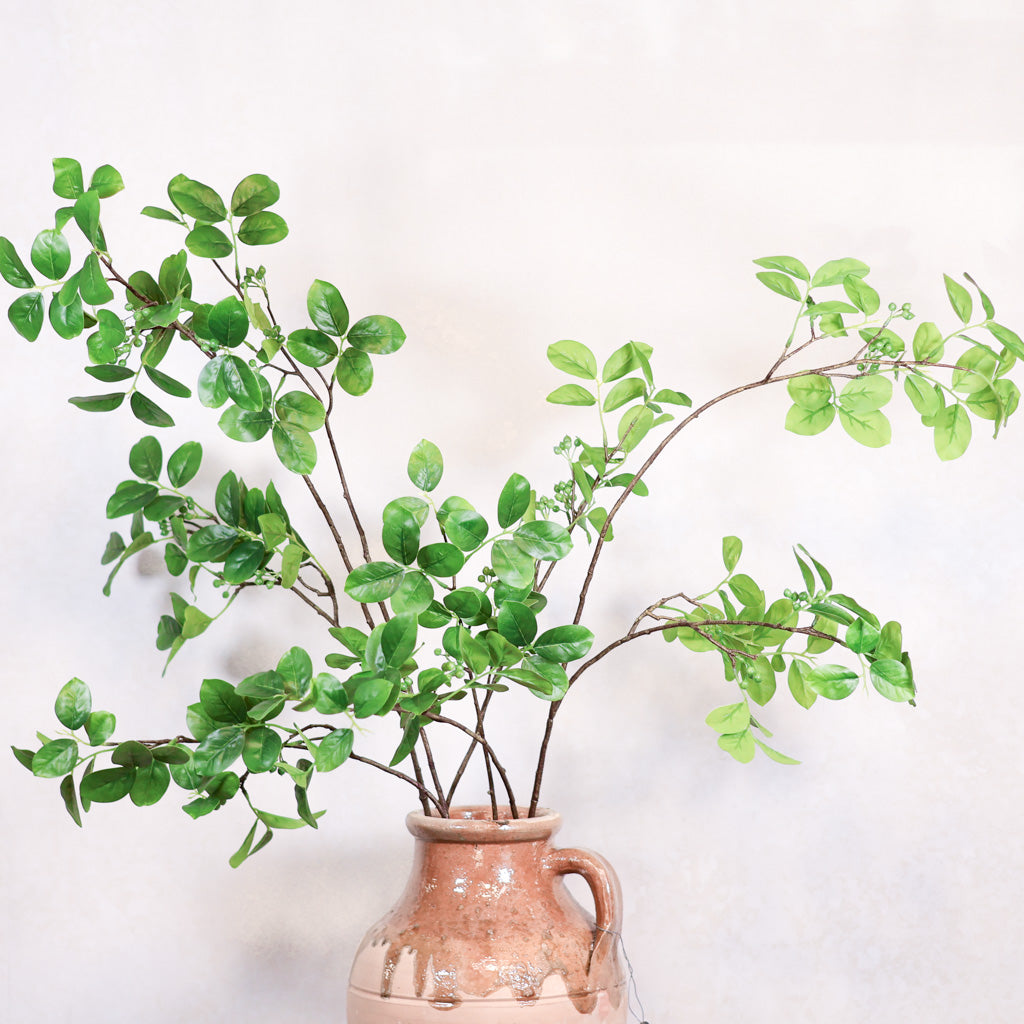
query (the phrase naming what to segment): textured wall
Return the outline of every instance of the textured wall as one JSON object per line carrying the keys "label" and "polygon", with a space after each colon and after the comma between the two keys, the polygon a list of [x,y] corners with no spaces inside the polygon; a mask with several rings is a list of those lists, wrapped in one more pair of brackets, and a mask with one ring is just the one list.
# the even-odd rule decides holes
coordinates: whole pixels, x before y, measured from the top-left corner
{"label": "textured wall", "polygon": [[[878,3],[459,2],[223,3],[82,5],[60,0],[39,13],[5,3],[0,228],[23,249],[49,218],[49,158],[58,154],[119,167],[129,191],[110,202],[106,234],[125,265],[149,265],[179,240],[173,229],[135,216],[180,171],[227,190],[245,173],[263,170],[279,181],[292,236],[267,254],[278,316],[295,324],[314,276],[339,283],[355,315],[387,311],[410,333],[403,353],[379,364],[378,389],[339,413],[339,434],[381,438],[382,458],[351,448],[348,473],[369,509],[404,491],[404,454],[424,434],[446,452],[448,487],[487,506],[510,470],[554,480],[551,445],[583,415],[542,402],[559,380],[543,358],[550,341],[573,336],[604,353],[632,338],[655,346],[661,381],[702,399],[766,370],[788,329],[786,304],[754,281],[750,258],[785,251],[814,264],[845,254],[866,259],[885,295],[947,319],[940,275],[969,269],[993,296],[1003,321],[1021,329],[1024,14],[1011,2]],[[797,582],[788,547],[801,541],[827,562],[846,589],[904,624],[922,691],[917,711],[863,696],[805,713],[784,696],[766,714],[780,745],[804,766],[738,765],[717,749],[702,717],[731,694],[709,660],[653,640],[609,657],[564,707],[545,801],[565,814],[564,842],[599,848],[619,867],[628,900],[626,942],[650,1021],[974,1022],[1019,1020],[1022,881],[1018,584],[1022,567],[1020,422],[995,447],[981,430],[964,461],[942,465],[905,402],[898,402],[892,447],[870,453],[838,432],[806,440],[784,432],[785,395],[762,391],[706,416],[651,477],[652,496],[621,518],[593,598],[595,628],[610,639],[654,596],[715,582],[723,533],[743,536],[748,569],[781,589]],[[402,884],[410,843],[400,823],[410,795],[355,765],[318,782],[315,805],[330,807],[319,834],[285,834],[237,873],[226,861],[249,825],[237,806],[193,824],[170,799],[155,808],[97,807],[80,832],[68,821],[53,785],[34,780],[9,757],[0,758],[4,1020],[75,1021],[341,1020],[347,965],[360,935]],[[151,637],[164,605],[163,578],[125,571],[109,600],[100,595],[105,496],[125,474],[131,418],[85,416],[62,401],[85,388],[81,357],[52,336],[31,345],[3,329],[3,528],[4,744],[26,745],[50,721],[54,689],[77,673],[119,714],[124,735],[179,730],[178,713],[205,674],[235,678],[298,641],[323,650],[319,629],[283,593],[247,603],[179,656],[164,679]],[[512,767],[526,772],[545,707],[519,699],[503,726]],[[285,475],[263,448],[240,453],[251,476]],[[216,436],[212,415],[195,415],[173,437]]]}

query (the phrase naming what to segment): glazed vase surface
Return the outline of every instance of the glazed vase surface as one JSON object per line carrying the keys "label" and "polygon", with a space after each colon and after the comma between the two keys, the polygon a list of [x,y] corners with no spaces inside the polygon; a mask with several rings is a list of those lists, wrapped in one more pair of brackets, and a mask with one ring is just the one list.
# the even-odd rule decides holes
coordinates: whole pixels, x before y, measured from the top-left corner
{"label": "glazed vase surface", "polygon": [[[621,919],[621,894],[615,872],[603,858],[586,850],[555,848],[549,842],[561,823],[559,814],[542,810],[532,818],[492,817],[491,807],[454,808],[450,819],[410,813],[406,825],[415,838],[413,866],[405,891],[391,911],[367,933],[356,955],[349,980],[347,1024],[624,1024],[627,1012],[626,986],[617,951]],[[580,874],[593,894],[596,917],[583,909],[567,890],[564,879],[567,874]]]}

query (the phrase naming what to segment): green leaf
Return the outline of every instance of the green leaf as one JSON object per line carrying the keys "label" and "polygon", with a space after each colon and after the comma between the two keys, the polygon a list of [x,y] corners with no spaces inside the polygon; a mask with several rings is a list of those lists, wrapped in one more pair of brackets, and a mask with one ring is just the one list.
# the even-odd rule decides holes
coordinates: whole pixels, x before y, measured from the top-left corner
{"label": "green leaf", "polygon": [[843,281],[844,290],[851,301],[856,307],[869,317],[878,311],[880,304],[879,294],[873,288],[860,278],[855,276],[847,276]]}
{"label": "green leaf", "polygon": [[547,661],[562,663],[584,657],[590,650],[594,637],[590,630],[580,625],[564,625],[547,630],[538,637],[533,646],[535,654]]}
{"label": "green leaf", "polygon": [[349,326],[349,311],[339,291],[333,284],[317,279],[313,283],[307,294],[307,309],[311,322],[324,334],[339,337],[343,337]]}
{"label": "green leaf", "polygon": [[387,554],[393,559],[403,565],[410,565],[416,558],[420,540],[420,528],[415,518],[406,510],[400,507],[394,507],[391,512],[385,512],[382,534],[383,545]]}
{"label": "green leaf", "polygon": [[810,275],[805,265],[798,259],[787,256],[773,256],[760,258],[753,260],[755,264],[771,270],[778,270],[804,281],[810,281]]}
{"label": "green leaf", "polygon": [[84,327],[84,313],[80,297],[76,293],[67,305],[61,302],[59,296],[55,294],[51,300],[48,312],[49,322],[59,337],[69,341],[81,334]]}
{"label": "green leaf", "polygon": [[872,448],[877,448],[887,445],[891,440],[891,425],[883,413],[879,411],[853,412],[840,407],[839,412],[840,422],[846,432],[859,443]]}
{"label": "green leaf", "polygon": [[186,237],[185,244],[189,251],[197,256],[214,259],[230,256],[234,248],[231,241],[224,232],[211,224],[201,224],[190,231]]}
{"label": "green leaf", "polygon": [[232,354],[223,355],[220,370],[220,379],[229,398],[244,410],[254,412],[262,410],[264,401],[262,388],[259,375],[251,369],[245,361]]}
{"label": "green leaf", "polygon": [[804,410],[815,412],[828,406],[832,399],[833,389],[831,382],[827,377],[817,374],[810,374],[790,379],[787,383],[787,390],[795,405]]}
{"label": "green leaf", "polygon": [[125,188],[121,174],[112,166],[108,164],[103,164],[95,170],[90,181],[89,191],[93,191],[102,199],[109,198]]}
{"label": "green leaf", "polygon": [[914,360],[926,362],[940,362],[944,353],[944,344],[942,335],[937,326],[931,322],[922,322],[918,327],[915,333],[912,345]]}
{"label": "green leaf", "polygon": [[180,217],[171,211],[159,207],[151,206],[146,206],[140,211],[143,215],[160,220],[171,221],[179,224],[183,223]]}
{"label": "green leaf", "polygon": [[536,568],[534,559],[513,540],[500,539],[493,542],[491,554],[491,566],[499,579],[508,586],[516,590],[528,587],[533,584]]}
{"label": "green leaf", "polygon": [[647,407],[635,407],[626,411],[620,420],[617,432],[618,440],[624,451],[628,452],[635,449],[654,425],[654,415],[651,409]]}
{"label": "green leaf", "polygon": [[555,561],[565,557],[573,547],[569,532],[559,524],[544,520],[538,520],[522,524],[513,535],[516,543],[525,553],[536,559]]}
{"label": "green leaf", "polygon": [[106,711],[94,711],[89,714],[85,722],[85,729],[90,745],[98,746],[106,742],[116,729],[116,718],[113,713]]}
{"label": "green leaf", "polygon": [[157,496],[158,488],[149,483],[142,483],[132,480],[118,484],[113,495],[109,498],[106,507],[106,518],[111,519],[139,511]]}
{"label": "green leaf", "polygon": [[1018,358],[1024,359],[1024,341],[1013,331],[995,322],[988,322],[984,326],[1008,351]]}
{"label": "green leaf", "polygon": [[81,813],[79,809],[74,779],[70,774],[63,778],[60,787],[60,793],[69,814],[78,826],[82,827]]}
{"label": "green leaf", "polygon": [[225,434],[232,439],[241,442],[254,442],[263,438],[272,428],[274,421],[273,414],[268,408],[255,412],[245,410],[233,404],[223,412],[217,424]]}
{"label": "green leaf", "polygon": [[963,455],[969,445],[972,435],[972,430],[969,415],[961,405],[953,405],[943,409],[936,414],[934,426],[934,445],[939,458],[944,461],[950,461]]}
{"label": "green leaf", "polygon": [[288,350],[295,360],[307,366],[316,367],[324,366],[338,356],[338,346],[327,334],[318,330],[300,329],[289,334],[286,344]]}
{"label": "green leaf", "polygon": [[226,219],[227,211],[223,201],[215,190],[197,181],[191,179],[180,173],[169,182],[167,191],[173,205],[184,214],[202,222],[213,223]]}
{"label": "green leaf", "polygon": [[[239,867],[248,857],[252,851],[252,846],[259,823],[258,819],[250,829],[238,850],[229,858],[229,865],[233,868]],[[273,835],[272,831],[269,828],[265,834],[264,839]],[[262,839],[260,845],[265,845]]]}
{"label": "green leaf", "polygon": [[248,580],[253,576],[262,563],[266,555],[266,550],[261,542],[256,540],[246,540],[233,549],[226,558],[223,573],[224,579],[231,584],[239,584]]}
{"label": "green leaf", "polygon": [[174,451],[168,460],[167,468],[168,476],[171,485],[177,488],[181,488],[193,479],[200,467],[202,458],[202,447],[198,442],[190,441],[184,443]]}
{"label": "green leaf", "polygon": [[174,426],[174,419],[154,402],[140,392],[136,391],[130,397],[130,408],[137,419],[151,426],[163,428]]}
{"label": "green leaf", "polygon": [[482,545],[486,539],[489,531],[487,522],[480,514],[472,510],[456,509],[445,518],[444,529],[450,541],[464,552],[472,552]]}
{"label": "green leaf", "polygon": [[934,416],[940,409],[940,400],[934,389],[922,378],[911,375],[905,378],[904,387],[905,392],[917,412],[924,417]]}
{"label": "green leaf", "polygon": [[806,685],[803,665],[794,659],[790,664],[787,680],[790,691],[797,703],[806,709],[810,708],[815,702],[817,698],[817,693]]}
{"label": "green leaf", "polygon": [[347,348],[342,351],[335,373],[340,386],[349,394],[357,397],[369,392],[373,382],[373,369],[370,357],[364,352],[355,348]]}
{"label": "green leaf", "polygon": [[879,629],[874,625],[859,617],[846,630],[846,643],[850,650],[862,654],[869,654],[876,648],[880,635]]}
{"label": "green leaf", "polygon": [[656,403],[678,405],[684,407],[692,407],[692,401],[690,397],[681,392],[670,389],[661,389],[654,394],[653,401]]}
{"label": "green leaf", "polygon": [[740,732],[720,735],[718,739],[718,745],[736,760],[742,763],[748,763],[753,760],[756,752],[755,742],[749,728]]}
{"label": "green leaf", "polygon": [[730,572],[735,568],[741,556],[743,544],[740,538],[733,536],[727,536],[722,538],[722,555],[724,564],[727,571]]}
{"label": "green leaf", "polygon": [[80,790],[83,808],[87,802],[104,803],[116,802],[129,794],[135,781],[136,769],[132,767],[117,767],[93,772],[81,779]]}
{"label": "green leaf", "polygon": [[129,455],[129,466],[134,473],[144,481],[155,481],[159,478],[163,462],[162,450],[160,444],[155,437],[149,435],[140,439],[131,449]]}
{"label": "green leaf", "polygon": [[89,717],[92,705],[92,698],[88,686],[81,680],[77,678],[71,678],[59,691],[55,704],[55,712],[57,719],[67,728],[73,730],[83,727]]}
{"label": "green leaf", "polygon": [[241,180],[235,188],[230,203],[231,213],[237,217],[247,217],[260,212],[278,201],[280,194],[279,186],[265,174],[250,174]]}
{"label": "green leaf", "polygon": [[853,379],[846,384],[839,395],[840,413],[844,409],[853,413],[869,412],[880,409],[892,399],[892,383],[889,378],[878,374],[872,374]]}
{"label": "green leaf", "polygon": [[35,283],[30,273],[18,255],[12,243],[5,237],[0,237],[0,274],[8,284],[18,288],[35,288]]}
{"label": "green leaf", "polygon": [[416,444],[409,458],[407,469],[408,477],[414,485],[424,492],[431,492],[440,481],[443,473],[443,459],[440,451],[436,445],[426,439],[422,439]]}
{"label": "green leaf", "polygon": [[316,465],[317,457],[316,445],[309,432],[291,423],[278,422],[273,426],[272,437],[275,450],[282,464],[291,471],[301,475],[309,474]]}
{"label": "green leaf", "polygon": [[755,743],[769,758],[777,763],[788,765],[799,765],[801,762],[784,754],[770,747],[762,741],[755,737]]}
{"label": "green leaf", "polygon": [[258,773],[270,771],[275,765],[280,757],[282,748],[282,740],[280,735],[273,729],[266,726],[257,726],[246,731],[242,753],[243,762],[250,772]]}
{"label": "green leaf", "polygon": [[241,756],[245,742],[245,734],[240,725],[231,725],[216,729],[205,737],[196,749],[193,758],[197,771],[205,775],[216,775],[226,770]]}
{"label": "green leaf", "polygon": [[791,277],[786,274],[773,271],[764,271],[756,273],[757,279],[772,291],[795,301],[803,301],[803,296]]}
{"label": "green leaf", "polygon": [[101,305],[110,301],[113,297],[113,293],[104,276],[96,252],[91,252],[87,257],[79,279],[79,287],[83,300],[92,305]]}
{"label": "green leaf", "polygon": [[617,380],[633,370],[642,369],[653,351],[652,347],[643,343],[629,342],[614,351],[604,365],[601,376],[603,382],[607,383]]}
{"label": "green leaf", "polygon": [[848,257],[828,261],[816,270],[811,280],[811,288],[818,288],[842,283],[847,276],[862,278],[868,274],[870,268],[861,261]]}
{"label": "green leaf", "polygon": [[356,348],[365,352],[375,354],[390,354],[401,348],[406,339],[406,334],[400,325],[392,318],[381,315],[371,315],[361,319],[350,328],[346,339]]}
{"label": "green leaf", "polygon": [[289,543],[282,554],[281,571],[281,578],[282,586],[289,590],[297,580],[299,569],[306,554],[305,549],[297,543]]}
{"label": "green leaf", "polygon": [[74,219],[86,238],[93,247],[99,249],[104,249],[105,247],[99,224],[100,208],[99,196],[94,192],[88,191],[79,196],[74,203],[73,212]]}
{"label": "green leaf", "polygon": [[422,570],[433,577],[444,577],[453,576],[460,571],[465,563],[465,556],[455,545],[448,543],[433,543],[420,548],[417,555],[417,563]]}
{"label": "green leaf", "polygon": [[29,341],[34,341],[38,338],[43,322],[43,298],[41,292],[31,292],[17,297],[8,309],[8,318],[17,332]]}
{"label": "green leaf", "polygon": [[191,389],[167,374],[149,365],[144,365],[144,369],[147,376],[159,389],[173,397],[188,398],[192,395]]}
{"label": "green leaf", "polygon": [[804,679],[807,686],[820,695],[831,700],[838,700],[847,697],[856,689],[859,682],[859,675],[852,670],[842,665],[834,664],[827,664],[814,668],[805,674]]}
{"label": "green leaf", "polygon": [[740,733],[748,729],[751,719],[749,707],[745,701],[717,708],[708,714],[705,720],[706,724],[716,731],[722,734],[731,734]]}
{"label": "green leaf", "polygon": [[191,560],[199,562],[221,562],[225,560],[231,549],[239,538],[238,531],[231,526],[220,524],[213,524],[201,528],[190,536],[188,543],[188,555]]}
{"label": "green leaf", "polygon": [[576,406],[590,406],[596,404],[596,399],[591,393],[581,386],[573,384],[567,384],[561,386],[550,393],[546,399],[549,403]]}
{"label": "green leaf", "polygon": [[506,529],[519,521],[526,512],[529,506],[531,498],[531,490],[527,479],[518,473],[513,473],[504,484],[499,496],[497,506],[497,517],[499,525],[502,529]]}
{"label": "green leaf", "polygon": [[326,412],[321,402],[311,395],[298,391],[292,391],[287,393],[278,399],[275,405],[275,411],[279,419],[285,423],[291,423],[309,432],[315,431],[323,427],[326,417]]}
{"label": "green leaf", "polygon": [[170,773],[166,764],[153,760],[148,766],[137,768],[135,777],[130,790],[131,802],[137,806],[150,806],[156,804],[165,793],[170,783]]}
{"label": "green leaf", "polygon": [[[643,395],[645,390],[644,382],[639,378],[627,378],[616,383],[606,397],[602,407],[605,412],[612,411],[626,404]],[[567,385],[563,387],[579,387],[575,385]]]}
{"label": "green leaf", "polygon": [[58,197],[66,199],[74,199],[84,192],[83,174],[80,162],[72,158],[53,158],[52,163],[54,175],[53,190]]}
{"label": "green leaf", "polygon": [[597,380],[597,364],[595,356],[588,347],[576,341],[564,340],[550,345],[547,350],[547,358],[554,367],[573,376],[589,380]]}
{"label": "green leaf", "polygon": [[328,734],[317,746],[315,761],[317,770],[321,772],[329,772],[335,770],[347,760],[353,749],[354,735],[351,729],[346,728],[336,730]]}
{"label": "green leaf", "polygon": [[407,612],[418,615],[430,607],[434,595],[433,586],[427,577],[421,572],[413,571],[406,574],[399,587],[391,597],[392,608],[397,615]]}
{"label": "green leaf", "polygon": [[[411,613],[402,613],[394,616],[384,625],[380,633],[380,652],[382,659],[381,667],[399,669],[415,650],[418,630],[416,615]],[[368,658],[370,653],[370,643],[367,644]]]}
{"label": "green leaf", "polygon": [[892,701],[901,702],[912,700],[915,695],[915,688],[908,667],[900,661],[892,658],[876,660],[870,665],[870,679],[875,689],[883,696]]}
{"label": "green leaf", "polygon": [[32,773],[38,777],[47,778],[56,778],[64,775],[73,770],[78,761],[78,744],[74,739],[62,738],[45,743],[33,756],[32,763]]}
{"label": "green leaf", "polygon": [[402,566],[389,562],[370,562],[354,569],[347,577],[344,587],[345,593],[354,600],[361,603],[374,603],[385,600],[396,592],[406,571]]}
{"label": "green leaf", "polygon": [[531,608],[521,602],[509,600],[502,603],[496,622],[498,632],[511,643],[520,648],[529,645],[537,635],[538,626],[536,616]]}
{"label": "green leaf", "polygon": [[973,305],[971,296],[967,289],[944,273],[943,277],[948,298],[955,313],[964,324],[968,324],[971,318]]}
{"label": "green leaf", "polygon": [[242,243],[252,246],[274,244],[284,239],[290,231],[284,219],[279,215],[273,212],[263,211],[251,215],[245,218],[237,229],[237,237]]}
{"label": "green leaf", "polygon": [[230,296],[215,304],[210,310],[208,316],[209,333],[218,344],[228,347],[236,347],[244,341],[250,328],[250,322],[243,303],[236,298]]}

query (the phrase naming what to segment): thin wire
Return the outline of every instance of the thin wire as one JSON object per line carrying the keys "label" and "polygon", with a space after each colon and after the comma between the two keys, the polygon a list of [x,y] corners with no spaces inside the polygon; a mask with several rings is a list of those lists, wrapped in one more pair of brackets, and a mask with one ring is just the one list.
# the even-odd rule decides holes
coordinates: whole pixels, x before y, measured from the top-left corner
{"label": "thin wire", "polygon": [[[628,975],[627,1000],[627,1007],[631,1016],[635,1018],[640,1024],[650,1024],[647,1019],[636,981],[634,969],[627,952],[621,933],[599,927],[595,929],[614,935],[620,948],[627,967]],[[634,999],[639,1012],[633,1006]]]}

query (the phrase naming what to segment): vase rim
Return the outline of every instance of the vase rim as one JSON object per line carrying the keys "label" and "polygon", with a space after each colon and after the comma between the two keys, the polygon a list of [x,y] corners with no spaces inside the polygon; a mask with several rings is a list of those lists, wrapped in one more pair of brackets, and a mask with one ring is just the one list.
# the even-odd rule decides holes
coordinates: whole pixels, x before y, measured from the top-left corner
{"label": "vase rim", "polygon": [[503,843],[537,841],[550,838],[561,825],[561,815],[546,808],[539,808],[535,816],[527,818],[527,808],[519,808],[520,818],[511,818],[509,805],[498,805],[499,818],[493,819],[491,805],[453,806],[448,818],[429,816],[419,811],[408,813],[406,820],[407,829],[416,838],[434,842],[463,843]]}

